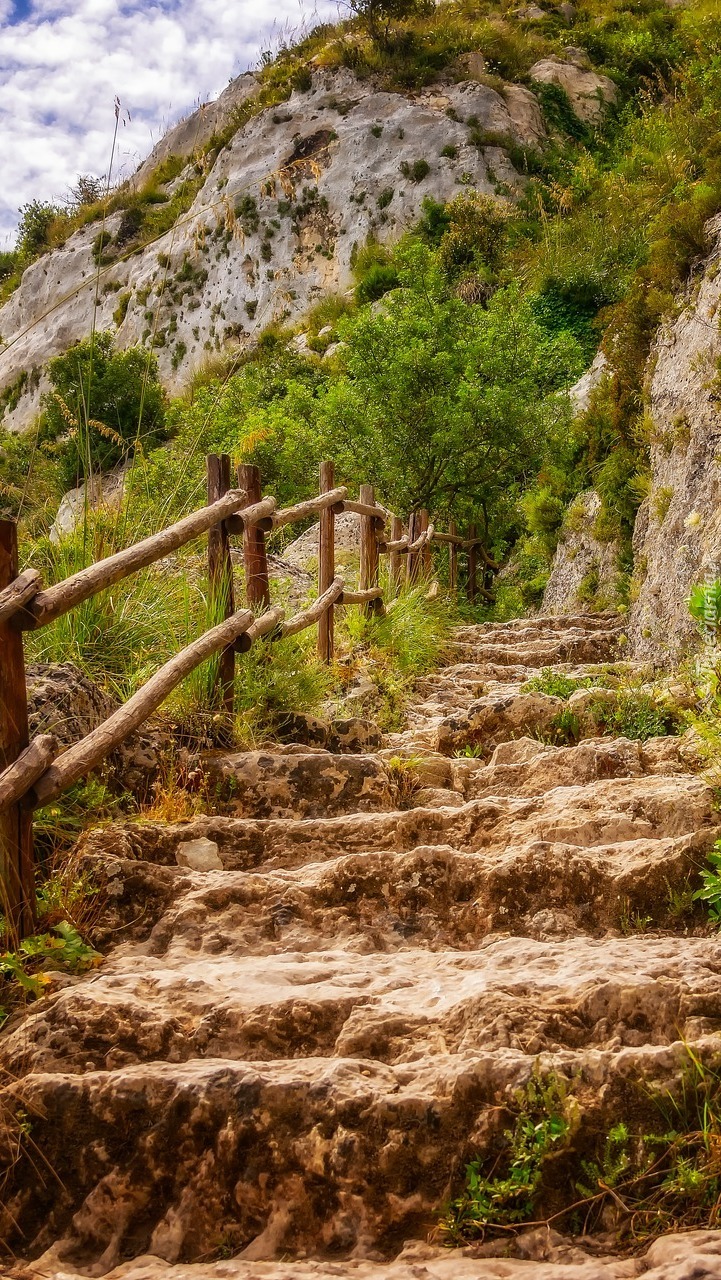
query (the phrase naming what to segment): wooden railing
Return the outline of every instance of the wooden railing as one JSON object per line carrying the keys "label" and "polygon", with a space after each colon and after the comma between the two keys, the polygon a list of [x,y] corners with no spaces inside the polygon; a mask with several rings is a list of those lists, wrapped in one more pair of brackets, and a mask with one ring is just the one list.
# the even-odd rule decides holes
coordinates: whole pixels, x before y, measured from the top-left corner
{"label": "wooden railing", "polygon": [[[357,604],[369,615],[384,609],[378,569],[381,555],[388,555],[389,590],[397,592],[404,580],[413,583],[432,573],[432,542],[449,546],[449,589],[458,590],[458,552],[468,551],[467,595],[489,594],[477,580],[479,558],[490,573],[498,570],[471,524],[466,539],[459,536],[452,522],[447,533],[437,532],[425,509],[410,514],[408,526],[376,501],[373,486],[362,485],[357,502],[349,498],[346,486],[335,486],[333,462],[321,464],[319,496],[281,510],[273,497],[262,497],[258,467],[239,466],[236,487],[231,487],[231,461],[227,455],[207,457],[208,505],[163,530],[90,566],[45,589],[37,570],[19,572],[16,524],[0,520],[0,903],[10,935],[23,936],[33,930],[35,909],[35,868],[32,827],[33,810],[48,804],[93,769],[146,720],[190,672],[213,655],[219,654],[215,698],[218,709],[230,720],[233,713],[235,658],[260,638],[278,639],[317,624],[318,657],[329,664],[334,658],[334,607]],[[42,628],[99,592],[208,533],[208,567],[212,615],[222,619],[160,668],[129,700],[87,736],[61,752],[53,735],[46,734],[29,741],[26,679],[22,632]],[[266,534],[315,515],[319,516],[318,599],[286,621],[283,609],[272,607],[266,550]],[[360,568],[358,590],[348,590],[335,571],[335,518],[348,510],[360,516]],[[242,534],[245,577],[245,606],[236,610],[230,538]]]}

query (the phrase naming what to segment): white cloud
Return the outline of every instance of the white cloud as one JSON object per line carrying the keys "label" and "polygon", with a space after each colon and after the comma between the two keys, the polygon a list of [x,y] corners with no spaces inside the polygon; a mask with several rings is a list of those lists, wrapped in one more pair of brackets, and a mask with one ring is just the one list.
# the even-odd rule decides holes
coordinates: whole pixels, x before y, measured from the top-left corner
{"label": "white cloud", "polygon": [[122,117],[114,176],[131,174],[168,126],[202,102],[217,95],[232,77],[256,63],[260,48],[270,46],[280,31],[336,17],[338,0],[318,0],[313,9],[302,8],[298,0],[274,0],[272,5],[253,0],[237,0],[231,7],[213,0],[162,0],[146,5],[131,0],[0,0],[0,129],[3,181],[0,190],[0,246],[12,245],[19,206],[33,199],[61,199],[79,173],[105,174],[113,136],[115,96],[121,99]]}

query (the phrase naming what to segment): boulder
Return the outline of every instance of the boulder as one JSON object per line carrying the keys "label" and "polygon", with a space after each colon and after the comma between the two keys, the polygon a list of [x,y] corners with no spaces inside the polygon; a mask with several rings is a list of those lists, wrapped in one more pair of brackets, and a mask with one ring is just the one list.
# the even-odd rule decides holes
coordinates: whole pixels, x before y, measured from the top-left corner
{"label": "boulder", "polygon": [[109,472],[91,476],[81,485],[66,492],[61,501],[54,521],[48,535],[51,542],[57,545],[63,537],[73,533],[83,522],[86,512],[95,511],[102,507],[115,511],[122,503],[129,464],[125,463]]}
{"label": "boulder", "polygon": [[617,101],[617,90],[610,78],[578,65],[578,58],[571,60],[551,56],[540,60],[531,67],[529,74],[531,79],[539,83],[555,84],[565,91],[575,113],[584,123],[595,124],[601,120],[606,109]]}
{"label": "boulder", "polygon": [[84,737],[106,720],[118,708],[118,703],[105,692],[72,662],[30,664],[27,669],[27,682],[30,737],[45,733],[53,733],[64,749]]}

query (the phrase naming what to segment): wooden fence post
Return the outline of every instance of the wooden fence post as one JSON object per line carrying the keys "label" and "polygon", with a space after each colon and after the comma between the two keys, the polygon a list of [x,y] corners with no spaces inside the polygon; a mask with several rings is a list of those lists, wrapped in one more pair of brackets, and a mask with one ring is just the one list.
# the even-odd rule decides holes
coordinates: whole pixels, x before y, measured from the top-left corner
{"label": "wooden fence post", "polygon": [[[458,558],[457,545],[452,542],[449,545],[449,566],[448,568],[449,590],[456,592],[457,587],[458,573]],[[449,523],[449,534],[453,537],[457,536],[457,527],[455,521],[451,520]]]}
{"label": "wooden fence post", "polygon": [[[409,586],[414,582],[416,574],[416,567],[417,553],[413,552],[408,552],[406,558],[406,581]],[[408,526],[408,535],[409,547],[414,542],[418,535],[418,516],[415,511],[411,511],[409,515]]]}
{"label": "wooden fence post", "polygon": [[[392,551],[389,555],[389,586],[396,595],[400,587],[403,569],[402,562],[402,554],[398,551]],[[403,520],[395,515],[392,519],[391,530],[391,541],[397,541],[401,539],[403,535]]]}
{"label": "wooden fence post", "polygon": [[[426,541],[422,549],[420,556],[420,563],[422,570],[422,576],[429,579],[432,572],[432,553],[430,541]],[[420,532],[425,534],[429,525],[429,512],[426,508],[420,510],[420,517],[421,523]]]}
{"label": "wooden fence post", "polygon": [[[318,582],[319,595],[323,594],[332,584],[335,576],[335,516],[331,506],[321,511],[319,531]],[[317,649],[320,660],[330,664],[334,659],[334,605],[331,604],[320,617],[318,624]],[[328,461],[320,465],[320,494],[326,493],[334,488],[334,462]]]}
{"label": "wooden fence post", "polygon": [[[469,600],[474,601],[478,591],[477,575],[478,555],[476,544],[473,542],[468,551],[468,572],[467,593]],[[477,529],[475,522],[468,525],[468,540],[476,539]]]}
{"label": "wooden fence post", "polygon": [[[0,813],[0,908],[6,917],[8,936],[6,943],[10,948],[23,937],[33,933],[35,920],[35,871],[32,826],[32,809],[20,801]],[[28,745],[28,717],[22,633],[8,620],[0,623],[0,771],[11,765]],[[9,585],[18,575],[17,527],[13,521],[0,520],[0,590]]]}
{"label": "wooden fence post", "polygon": [[[208,566],[211,607],[214,625],[231,616],[234,610],[233,574],[227,523],[223,521],[210,529],[208,535]],[[232,643],[220,652],[217,679],[217,698],[228,716],[233,716],[234,702],[235,650]],[[225,496],[230,488],[231,465],[229,454],[220,455],[209,454],[206,460],[208,505]]]}
{"label": "wooden fence post", "polygon": [[[378,543],[375,517],[365,515],[360,517],[360,557],[359,590],[367,590],[379,586],[379,560]],[[373,485],[365,484],[359,488],[359,502],[369,506],[375,506],[375,494]],[[363,608],[365,615],[371,617],[377,610],[377,600],[366,602]]]}
{"label": "wooden fence post", "polygon": [[[266,549],[264,532],[257,526],[252,526],[243,530],[243,548],[246,585],[246,601],[249,607],[255,610],[269,608],[271,602]],[[252,505],[261,500],[261,480],[259,467],[251,464],[243,464],[238,467],[238,486],[246,492],[246,500],[244,506]]]}

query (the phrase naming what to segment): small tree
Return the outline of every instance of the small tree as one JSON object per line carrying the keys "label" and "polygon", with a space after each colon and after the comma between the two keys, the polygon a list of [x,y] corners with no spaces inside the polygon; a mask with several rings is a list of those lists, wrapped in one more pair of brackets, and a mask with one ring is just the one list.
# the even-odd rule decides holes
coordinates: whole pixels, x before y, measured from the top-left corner
{"label": "small tree", "polygon": [[17,233],[16,250],[21,259],[31,261],[49,247],[49,231],[54,221],[62,212],[60,207],[52,203],[35,200],[21,207]]}
{"label": "small tree", "polygon": [[102,197],[104,189],[104,180],[89,174],[79,174],[75,183],[70,189],[69,196],[69,204],[76,208],[86,205],[97,203]]}
{"label": "small tree", "polygon": [[387,46],[390,41],[393,23],[409,18],[415,13],[433,7],[422,0],[347,0],[347,6],[359,19],[373,42],[380,46]]}
{"label": "small tree", "polygon": [[70,349],[67,353],[52,360],[48,367],[53,389],[43,398],[44,426],[50,436],[67,438],[67,447],[61,463],[64,482],[70,487],[92,471],[111,467],[139,447],[152,448],[165,436],[165,396],[159,381],[156,358],[140,347],[132,347],[124,351],[113,351],[110,333],[100,333]]}

